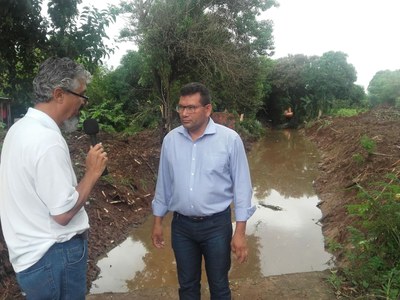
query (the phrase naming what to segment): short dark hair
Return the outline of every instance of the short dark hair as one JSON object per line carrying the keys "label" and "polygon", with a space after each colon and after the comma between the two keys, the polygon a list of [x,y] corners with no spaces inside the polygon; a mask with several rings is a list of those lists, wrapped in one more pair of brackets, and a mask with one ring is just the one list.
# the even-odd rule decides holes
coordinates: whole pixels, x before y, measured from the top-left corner
{"label": "short dark hair", "polygon": [[201,104],[204,106],[211,103],[211,96],[209,91],[206,87],[206,86],[200,83],[196,82],[192,82],[183,86],[180,91],[180,96],[184,96],[191,95],[198,93],[200,93],[201,98],[200,99]]}

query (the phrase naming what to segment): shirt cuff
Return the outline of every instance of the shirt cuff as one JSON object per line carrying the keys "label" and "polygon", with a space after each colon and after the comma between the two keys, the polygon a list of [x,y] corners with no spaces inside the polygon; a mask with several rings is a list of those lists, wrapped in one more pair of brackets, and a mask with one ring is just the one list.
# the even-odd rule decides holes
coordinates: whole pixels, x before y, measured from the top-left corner
{"label": "shirt cuff", "polygon": [[152,208],[153,214],[154,216],[158,216],[162,217],[166,215],[168,211],[168,210],[167,206],[161,204],[156,202],[153,199],[152,204]]}
{"label": "shirt cuff", "polygon": [[253,215],[256,210],[256,206],[254,205],[248,208],[235,208],[235,220],[238,221],[246,221]]}
{"label": "shirt cuff", "polygon": [[67,212],[73,208],[78,200],[79,196],[79,193],[74,189],[74,190],[73,194],[69,196],[65,202],[65,205],[64,205],[60,207],[53,208],[49,208],[50,212],[51,215],[53,216],[63,214]]}

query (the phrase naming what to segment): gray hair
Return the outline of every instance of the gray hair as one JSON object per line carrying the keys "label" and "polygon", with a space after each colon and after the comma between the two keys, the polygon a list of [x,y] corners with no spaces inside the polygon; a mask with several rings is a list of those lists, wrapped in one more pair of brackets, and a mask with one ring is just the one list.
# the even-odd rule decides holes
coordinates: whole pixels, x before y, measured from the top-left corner
{"label": "gray hair", "polygon": [[54,89],[59,88],[73,90],[79,87],[80,83],[88,84],[91,79],[91,74],[81,65],[69,58],[65,57],[66,58],[51,57],[46,60],[40,65],[38,73],[33,82],[33,87],[35,96],[34,103],[49,102],[52,98]]}

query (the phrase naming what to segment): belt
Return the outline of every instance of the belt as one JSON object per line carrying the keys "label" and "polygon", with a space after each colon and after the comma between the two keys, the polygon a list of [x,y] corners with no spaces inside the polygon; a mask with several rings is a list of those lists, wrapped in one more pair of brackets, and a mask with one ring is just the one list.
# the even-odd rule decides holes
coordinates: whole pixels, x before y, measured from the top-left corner
{"label": "belt", "polygon": [[85,230],[83,233],[77,234],[70,239],[74,239],[78,238],[83,240],[87,240],[88,238],[88,230]]}
{"label": "belt", "polygon": [[224,214],[231,210],[229,205],[228,208],[223,211],[211,215],[205,216],[187,216],[179,213],[175,211],[174,213],[174,217],[177,218],[185,218],[193,221],[198,222],[210,219]]}

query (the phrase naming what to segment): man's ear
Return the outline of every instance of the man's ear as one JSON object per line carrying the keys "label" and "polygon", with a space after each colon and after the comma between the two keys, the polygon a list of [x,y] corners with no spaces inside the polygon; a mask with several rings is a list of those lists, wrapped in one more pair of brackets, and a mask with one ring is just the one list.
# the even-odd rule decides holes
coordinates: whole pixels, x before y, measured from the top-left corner
{"label": "man's ear", "polygon": [[206,108],[208,112],[209,117],[212,113],[212,104],[208,104],[207,103]]}
{"label": "man's ear", "polygon": [[64,94],[65,94],[63,90],[61,88],[57,88],[53,90],[53,100],[59,103],[63,103],[64,98]]}

